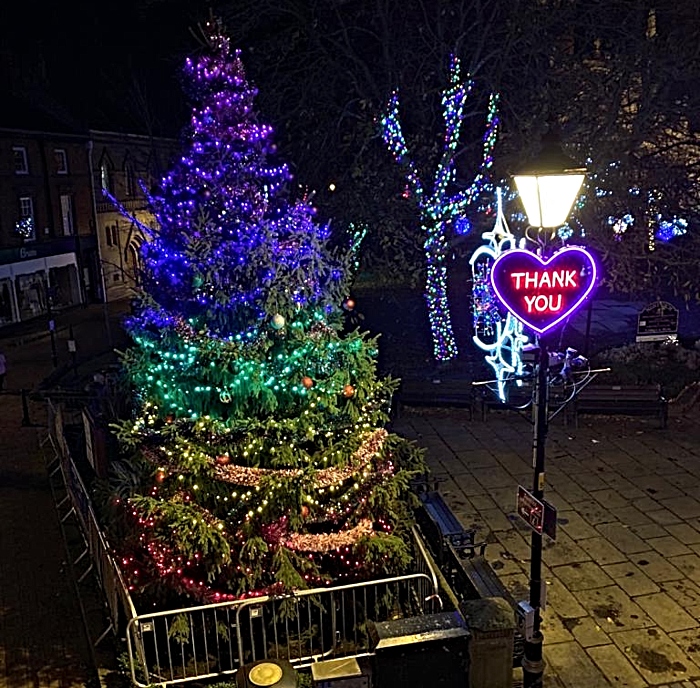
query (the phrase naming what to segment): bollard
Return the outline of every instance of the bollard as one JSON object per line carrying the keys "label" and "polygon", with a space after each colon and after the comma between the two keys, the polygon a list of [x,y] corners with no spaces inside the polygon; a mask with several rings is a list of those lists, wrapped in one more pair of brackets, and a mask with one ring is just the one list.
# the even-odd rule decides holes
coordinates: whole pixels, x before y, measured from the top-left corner
{"label": "bollard", "polygon": [[502,598],[485,598],[463,601],[460,605],[460,610],[464,616],[471,635],[469,647],[470,660],[469,679],[469,688],[511,688],[513,681],[514,632],[516,627],[515,614],[511,605]]}
{"label": "bollard", "polygon": [[26,389],[22,388],[21,391],[22,408],[23,414],[21,425],[24,427],[32,426],[31,425],[29,414],[28,398],[28,394]]}

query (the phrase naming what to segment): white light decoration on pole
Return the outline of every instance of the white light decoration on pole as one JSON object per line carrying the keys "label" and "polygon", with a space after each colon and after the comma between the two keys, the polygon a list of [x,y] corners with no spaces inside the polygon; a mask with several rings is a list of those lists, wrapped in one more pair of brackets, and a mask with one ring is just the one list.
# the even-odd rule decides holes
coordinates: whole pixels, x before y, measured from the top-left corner
{"label": "white light decoration on pole", "polygon": [[584,180],[586,171],[562,151],[560,145],[552,136],[545,137],[540,154],[513,176],[520,197],[531,226],[539,228],[555,228],[564,224]]}

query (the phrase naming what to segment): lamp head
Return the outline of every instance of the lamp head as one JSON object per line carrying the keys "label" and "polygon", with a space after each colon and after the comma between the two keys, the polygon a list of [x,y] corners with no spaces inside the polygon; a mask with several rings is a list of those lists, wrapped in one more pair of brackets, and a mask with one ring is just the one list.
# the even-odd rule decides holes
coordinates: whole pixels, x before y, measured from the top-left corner
{"label": "lamp head", "polygon": [[513,177],[531,226],[535,227],[550,228],[561,226],[565,222],[585,177],[586,170],[565,154],[556,135],[549,133],[544,137],[540,153],[524,165]]}

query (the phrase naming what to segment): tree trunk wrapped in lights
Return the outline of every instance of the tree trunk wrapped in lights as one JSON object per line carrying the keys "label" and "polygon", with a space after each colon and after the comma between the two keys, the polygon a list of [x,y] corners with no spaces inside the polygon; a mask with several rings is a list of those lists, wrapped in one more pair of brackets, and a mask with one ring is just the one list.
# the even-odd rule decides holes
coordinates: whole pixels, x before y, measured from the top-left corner
{"label": "tree trunk wrapped in lights", "polygon": [[174,593],[211,601],[340,583],[401,572],[411,563],[408,530],[412,522],[410,479],[425,469],[422,454],[414,445],[384,430],[396,381],[376,376],[377,341],[358,331],[343,334],[344,308],[349,303],[348,283],[359,240],[351,239],[346,250],[331,250],[329,227],[318,222],[308,197],[292,201],[287,191],[291,177],[286,166],[273,161],[272,128],[259,122],[253,106],[256,92],[246,79],[239,51],[232,51],[221,27],[215,21],[206,26],[208,49],[199,59],[187,59],[183,75],[193,107],[183,155],[148,198],[158,226],[143,247],[143,290],[136,312],[126,320],[134,345],[122,354],[123,367],[134,394],[134,414],[116,426],[124,457],[114,468],[105,507],[118,556],[133,591]]}
{"label": "tree trunk wrapped in lights", "polygon": [[393,93],[381,119],[381,129],[383,140],[401,168],[406,180],[406,196],[413,198],[419,211],[426,265],[426,285],[425,294],[432,337],[434,358],[438,361],[449,361],[459,354],[454,334],[447,293],[448,281],[449,231],[453,224],[465,226],[464,214],[483,189],[486,182],[486,173],[493,163],[492,153],[496,140],[498,122],[497,95],[490,94],[486,129],[483,140],[483,157],[478,170],[469,186],[459,191],[455,189],[456,175],[455,164],[458,144],[465,113],[465,104],[472,87],[472,80],[462,81],[460,60],[453,55],[450,73],[450,85],[443,93],[442,103],[445,126],[444,147],[433,180],[429,182],[421,180],[417,165],[411,158],[399,117],[399,101],[398,92]]}

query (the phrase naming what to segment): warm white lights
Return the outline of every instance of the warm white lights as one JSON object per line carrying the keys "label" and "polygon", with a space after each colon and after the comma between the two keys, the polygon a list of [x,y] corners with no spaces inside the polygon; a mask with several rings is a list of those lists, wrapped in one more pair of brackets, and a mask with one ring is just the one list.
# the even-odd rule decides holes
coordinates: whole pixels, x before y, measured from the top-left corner
{"label": "warm white lights", "polygon": [[513,177],[530,224],[534,227],[540,227],[547,228],[558,227],[564,224],[586,175],[577,173],[569,174],[518,175]]}

